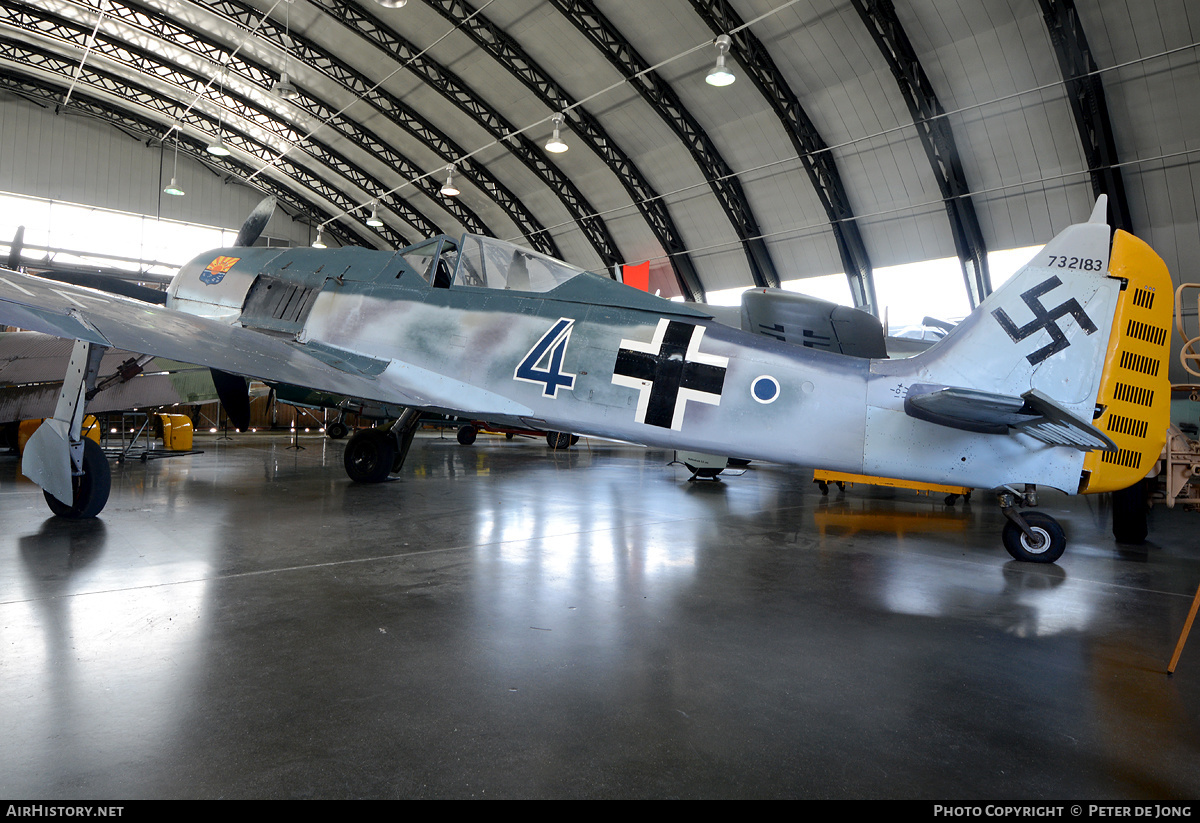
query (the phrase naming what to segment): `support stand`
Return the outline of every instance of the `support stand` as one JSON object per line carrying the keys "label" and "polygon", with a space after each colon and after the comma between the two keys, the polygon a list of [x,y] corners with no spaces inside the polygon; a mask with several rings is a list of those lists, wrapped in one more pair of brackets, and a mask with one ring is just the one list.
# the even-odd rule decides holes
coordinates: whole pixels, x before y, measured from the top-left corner
{"label": "support stand", "polygon": [[1198,586],[1196,594],[1192,602],[1190,610],[1167,670],[1168,676],[1172,675],[1178,662],[1200,605],[1200,586]]}

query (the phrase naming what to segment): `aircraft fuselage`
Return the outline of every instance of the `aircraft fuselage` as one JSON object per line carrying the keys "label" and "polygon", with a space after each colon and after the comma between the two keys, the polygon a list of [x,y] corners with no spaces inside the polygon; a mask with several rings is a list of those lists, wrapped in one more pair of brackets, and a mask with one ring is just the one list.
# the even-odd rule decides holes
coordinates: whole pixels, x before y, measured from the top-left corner
{"label": "aircraft fuselage", "polygon": [[[582,274],[543,294],[457,284],[435,288],[398,253],[350,249],[316,255],[311,250],[232,249],[210,252],[182,269],[171,289],[170,307],[271,332],[322,360],[372,377],[379,385],[379,400],[396,400],[387,390],[392,381],[417,390],[426,406],[531,428],[588,434],[650,445],[835,470],[985,488],[1027,481],[1075,491],[1084,453],[1040,443],[1024,435],[985,435],[951,429],[908,416],[902,404],[912,383],[960,384],[962,362],[942,343],[917,358],[895,361],[854,358],[783,343],[718,324],[697,310],[647,295],[596,275]],[[962,334],[984,322],[982,349],[994,348],[998,360],[1021,358],[1010,335],[986,314],[978,313],[963,324]],[[1118,286],[1096,277],[1090,310],[1111,313]],[[1090,415],[1095,385],[1077,392],[1075,410]],[[453,390],[464,385],[479,389],[474,399]],[[1072,326],[1066,331],[1072,341],[1083,333]]]}

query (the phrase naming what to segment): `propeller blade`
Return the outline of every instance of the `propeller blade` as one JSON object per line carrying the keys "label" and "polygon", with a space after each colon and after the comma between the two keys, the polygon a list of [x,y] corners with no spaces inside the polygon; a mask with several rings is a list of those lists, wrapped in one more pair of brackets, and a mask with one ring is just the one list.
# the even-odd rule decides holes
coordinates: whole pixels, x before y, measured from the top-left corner
{"label": "propeller blade", "polygon": [[249,428],[250,418],[250,402],[248,381],[243,377],[214,369],[210,369],[212,379],[220,401],[229,419],[239,431],[245,431]]}
{"label": "propeller blade", "polygon": [[276,201],[275,196],[267,196],[254,209],[244,222],[241,227],[234,245],[238,247],[246,247],[253,246],[266,227],[275,209]]}
{"label": "propeller blade", "polygon": [[12,242],[6,264],[6,268],[14,271],[18,269],[20,262],[25,226],[18,226]]}

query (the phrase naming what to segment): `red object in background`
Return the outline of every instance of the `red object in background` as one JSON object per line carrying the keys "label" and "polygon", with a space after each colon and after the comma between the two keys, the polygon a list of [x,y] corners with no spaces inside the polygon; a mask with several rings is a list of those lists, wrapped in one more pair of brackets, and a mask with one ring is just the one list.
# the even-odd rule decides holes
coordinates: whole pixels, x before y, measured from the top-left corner
{"label": "red object in background", "polygon": [[641,264],[622,266],[622,278],[624,283],[629,286],[648,292],[649,288],[649,283],[650,263],[647,261]]}

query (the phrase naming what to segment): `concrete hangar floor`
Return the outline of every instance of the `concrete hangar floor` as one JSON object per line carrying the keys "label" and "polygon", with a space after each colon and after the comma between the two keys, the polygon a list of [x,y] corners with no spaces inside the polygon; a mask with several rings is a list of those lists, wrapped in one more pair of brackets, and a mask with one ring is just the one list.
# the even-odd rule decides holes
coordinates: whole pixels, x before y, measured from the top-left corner
{"label": "concrete hangar floor", "polygon": [[353,486],[341,469],[343,444],[311,435],[297,452],[283,436],[198,437],[202,455],[114,465],[112,500],[97,522],[69,523],[50,518],[39,490],[19,478],[16,457],[0,458],[0,797],[38,799],[448,797],[1200,798],[1200,635],[1194,636],[1173,678],[1163,674],[1200,577],[1199,515],[1155,509],[1150,543],[1137,554],[1116,551],[1103,499],[1047,496],[1043,508],[1064,521],[1071,543],[1057,567],[1015,563],[999,545],[1002,515],[986,494],[950,509],[938,497],[858,489],[822,498],[809,472],[764,464],[721,482],[690,483],[664,452],[583,440],[567,454],[550,452],[544,442],[483,436],[465,448],[448,435],[421,433],[399,480],[378,486]]}

